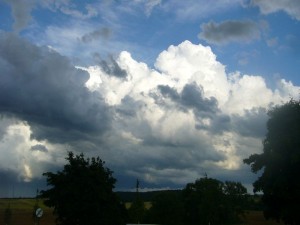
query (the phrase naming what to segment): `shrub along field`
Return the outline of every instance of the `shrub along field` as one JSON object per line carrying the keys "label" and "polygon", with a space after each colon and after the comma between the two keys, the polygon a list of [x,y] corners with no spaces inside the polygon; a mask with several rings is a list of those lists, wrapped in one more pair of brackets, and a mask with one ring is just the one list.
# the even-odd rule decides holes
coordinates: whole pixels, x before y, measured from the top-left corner
{"label": "shrub along field", "polygon": [[[22,225],[26,224],[28,225],[32,224],[34,225],[35,221],[33,217],[33,213],[36,202],[36,199],[27,199],[19,198],[17,199],[0,199],[0,225],[4,223],[5,211],[9,205],[10,206],[11,212],[11,225]],[[274,221],[269,221],[265,220],[261,211],[246,211],[245,216],[243,224],[246,225],[280,225],[284,223],[278,223]],[[38,200],[38,206],[43,209],[43,215],[39,221],[39,225],[55,225],[55,218],[52,213],[53,209],[49,208],[43,204],[42,200]],[[146,201],[146,208],[151,207],[151,203]],[[130,206],[130,202],[125,205]]]}

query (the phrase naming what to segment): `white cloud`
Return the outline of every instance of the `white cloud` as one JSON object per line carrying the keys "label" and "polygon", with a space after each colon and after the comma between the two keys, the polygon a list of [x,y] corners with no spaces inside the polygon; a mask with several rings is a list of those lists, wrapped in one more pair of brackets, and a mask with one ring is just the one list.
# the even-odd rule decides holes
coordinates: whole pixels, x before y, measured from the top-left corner
{"label": "white cloud", "polygon": [[[116,173],[126,177],[138,177],[149,183],[165,186],[186,184],[207,173],[214,178],[220,173],[236,175],[242,165],[241,159],[259,151],[265,128],[260,125],[266,122],[265,112],[271,103],[279,104],[299,95],[299,88],[284,80],[280,80],[275,90],[268,88],[265,80],[260,75],[245,75],[237,72],[227,74],[223,65],[209,47],[186,41],[177,46],[171,46],[157,57],[155,68],[151,69],[146,63],[136,61],[127,51],[122,52],[112,63],[124,72],[122,76],[115,76],[109,71],[97,66],[83,68],[90,73],[89,80],[85,71],[74,68],[67,59],[49,49],[36,47],[13,36],[9,38],[4,35],[0,46],[3,51],[0,62],[7,86],[0,89],[1,95],[16,99],[19,104],[0,97],[2,105],[6,104],[7,108],[1,108],[1,114],[16,116],[16,120],[1,120],[0,136],[2,140],[0,148],[5,150],[3,155],[7,156],[0,159],[0,170],[7,168],[17,173],[25,182],[38,176],[54,165],[62,165],[66,150],[83,151],[88,155],[100,155]],[[49,68],[45,76],[39,76],[42,68]],[[9,40],[12,45],[9,49],[5,43]],[[35,78],[27,82],[29,74]],[[95,133],[89,127],[101,130]],[[18,67],[16,62],[24,62]],[[26,110],[25,116],[20,109]],[[23,74],[21,83],[19,74]],[[26,46],[27,52],[21,51]],[[31,104],[34,99],[37,104]],[[23,95],[18,94],[21,89]]]}
{"label": "white cloud", "polygon": [[[123,161],[132,162],[132,166],[122,165],[123,170],[129,175],[141,177],[149,182],[158,183],[166,180],[177,184],[192,181],[208,170],[211,175],[218,174],[217,170],[236,171],[242,167],[242,159],[255,152],[259,152],[265,128],[263,124],[267,120],[266,112],[258,109],[263,108],[267,110],[273,104],[280,104],[286,101],[291,97],[297,97],[300,89],[291,83],[283,80],[278,82],[278,87],[274,90],[267,87],[266,82],[260,75],[244,75],[238,72],[227,74],[224,65],[217,61],[215,55],[210,48],[186,41],[177,46],[171,46],[160,54],[156,60],[155,69],[151,69],[144,63],[135,61],[128,52],[122,52],[116,61],[120,67],[126,71],[127,75],[125,80],[117,78],[103,72],[100,67],[95,73],[95,67],[89,67],[88,72],[97,74],[101,79],[98,90],[110,105],[115,108],[117,114],[113,123],[114,130],[112,135],[118,134],[120,138],[116,137],[108,140],[108,145],[124,156]],[[180,105],[176,98],[181,96],[187,85],[196,85],[203,90],[204,99],[216,98],[219,110],[203,118],[199,118],[195,110],[187,104]],[[169,94],[164,95],[160,92],[159,85],[168,87]],[[114,157],[115,162],[120,163],[118,158]],[[204,101],[200,104],[210,103],[208,101]],[[119,140],[116,144],[115,138]]]}
{"label": "white cloud", "polygon": [[229,88],[225,71],[225,66],[220,63],[216,60],[216,55],[212,52],[210,47],[206,47],[201,45],[195,45],[188,41],[186,41],[177,46],[170,46],[167,50],[162,52],[158,57],[155,65],[157,69],[161,71],[168,76],[169,80],[176,82],[175,88],[178,90],[182,90],[187,83],[195,82],[203,87],[205,97],[215,97],[218,101],[220,105],[227,101]]}
{"label": "white cloud", "polygon": [[151,16],[150,15],[154,7],[156,7],[156,6],[161,4],[161,0],[147,0],[145,4],[145,12],[147,16]]}
{"label": "white cloud", "polygon": [[[53,146],[46,142],[39,142],[31,138],[31,131],[29,125],[20,121],[10,118],[2,117],[0,123],[1,127],[4,124],[10,123],[6,130],[6,134],[0,139],[0,146],[2,158],[1,156],[0,161],[0,170],[12,171],[17,174],[20,181],[30,182],[34,178],[40,178],[45,168],[44,164],[55,163],[53,151]],[[31,151],[31,147],[38,144],[48,145],[50,150],[49,154],[42,152]]]}
{"label": "white cloud", "polygon": [[54,1],[50,0],[45,0],[40,2],[36,1],[39,4],[43,7],[45,7],[53,11],[57,11],[58,10],[64,14],[78,19],[89,19],[97,16],[98,14],[97,10],[93,6],[89,4],[85,4],[84,7],[78,6],[74,1],[68,0],[58,0]]}

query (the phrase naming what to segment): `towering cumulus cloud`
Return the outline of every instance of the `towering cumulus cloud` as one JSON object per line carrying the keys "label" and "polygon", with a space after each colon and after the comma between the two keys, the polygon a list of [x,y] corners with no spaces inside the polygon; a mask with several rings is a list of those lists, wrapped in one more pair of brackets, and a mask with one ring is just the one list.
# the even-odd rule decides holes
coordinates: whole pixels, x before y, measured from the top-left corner
{"label": "towering cumulus cloud", "polygon": [[[251,75],[243,75],[237,72],[229,74],[225,73],[225,66],[216,60],[216,57],[209,47],[191,44],[188,40],[177,46],[171,46],[159,55],[156,62],[156,69],[151,69],[144,63],[135,61],[128,52],[122,52],[116,62],[127,73],[126,80],[107,74],[105,68],[93,67],[87,68],[95,79],[99,91],[106,101],[115,111],[115,116],[113,122],[113,134],[106,142],[117,154],[110,158],[130,176],[141,176],[149,182],[156,183],[167,182],[184,183],[203,175],[204,171],[216,175],[229,172],[238,177],[237,169],[241,169],[241,163],[243,158],[251,153],[261,151],[261,141],[265,133],[265,123],[267,119],[266,110],[274,104],[279,104],[287,100],[292,96],[297,96],[299,88],[284,80],[278,81],[278,86],[273,90],[267,87],[266,83],[262,77]],[[91,79],[89,85],[94,87]],[[244,173],[239,170],[240,175]]]}
{"label": "towering cumulus cloud", "polygon": [[100,155],[116,173],[121,182],[138,177],[152,185],[179,187],[207,173],[211,176],[226,176],[250,183],[242,177],[247,172],[241,165],[242,159],[261,149],[261,141],[265,133],[266,112],[271,105],[280,104],[299,93],[299,88],[284,80],[279,80],[277,87],[270,89],[261,76],[245,75],[236,72],[228,74],[224,65],[216,60],[216,56],[210,48],[186,41],[177,46],[171,46],[157,57],[155,68],[148,67],[145,63],[134,60],[129,52],[122,52],[118,57],[107,62],[100,59],[99,65],[86,68],[76,67],[65,57],[45,47],[37,47],[11,34],[0,34],[0,107],[1,121],[0,132],[2,155],[7,157],[0,159],[0,177],[4,167],[25,181],[29,181],[40,176],[42,172],[63,163],[63,158],[66,150],[72,150],[92,155]]}

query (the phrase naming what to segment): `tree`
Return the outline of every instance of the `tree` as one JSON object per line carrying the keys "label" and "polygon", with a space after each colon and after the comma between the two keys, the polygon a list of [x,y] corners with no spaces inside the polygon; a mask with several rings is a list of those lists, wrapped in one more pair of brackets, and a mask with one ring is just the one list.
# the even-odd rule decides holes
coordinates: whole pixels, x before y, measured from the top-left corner
{"label": "tree", "polygon": [[229,221],[236,222],[236,223],[240,221],[240,216],[244,214],[244,210],[247,206],[249,198],[249,196],[247,192],[247,190],[240,182],[226,181],[225,181],[223,189],[223,191],[226,197],[226,203],[228,209],[229,209],[227,215],[229,219]]}
{"label": "tree", "polygon": [[169,225],[183,225],[184,223],[183,219],[184,217],[184,207],[181,195],[180,196],[181,193],[177,191],[163,191],[165,192],[161,192],[155,196],[152,202],[152,206],[148,212],[149,222],[154,224]]}
{"label": "tree", "polygon": [[125,224],[125,208],[123,204],[121,204],[117,196],[113,191],[116,180],[112,175],[113,172],[104,166],[104,162],[99,157],[95,158],[89,158],[85,159],[83,154],[77,155],[76,156],[70,151],[67,158],[68,163],[64,166],[63,170],[56,173],[49,172],[42,174],[47,177],[47,183],[51,188],[41,192],[41,197],[46,199],[45,204],[50,207],[54,207],[54,212],[57,217],[56,224],[65,225],[110,225]]}
{"label": "tree", "polygon": [[146,209],[145,210],[144,202],[141,198],[139,192],[139,181],[137,178],[136,185],[136,194],[135,199],[132,203],[128,211],[129,215],[130,222],[138,224],[142,222],[143,221]]}
{"label": "tree", "polygon": [[289,102],[281,106],[277,106],[268,112],[269,118],[267,125],[267,133],[263,143],[263,153],[259,154],[255,154],[244,160],[245,163],[251,165],[252,172],[256,173],[262,171],[261,175],[254,183],[254,192],[262,192],[263,194],[262,200],[265,206],[264,213],[266,218],[276,219],[277,221],[282,220],[287,224],[300,224],[300,179],[299,181],[300,173],[300,101],[290,100]]}
{"label": "tree", "polygon": [[[189,183],[183,191],[183,196],[185,204],[185,222],[189,224],[205,225],[209,224],[214,225],[233,224],[239,221],[238,218],[242,211],[239,207],[233,207],[233,199],[242,199],[242,195],[245,195],[245,189],[240,183],[228,182],[224,183],[216,179],[209,178],[205,177],[197,180],[193,183]],[[241,204],[236,202],[235,202],[237,204]]]}
{"label": "tree", "polygon": [[5,208],[4,217],[4,223],[5,225],[9,225],[11,224],[12,216],[12,211],[10,207],[10,203],[6,209]]}

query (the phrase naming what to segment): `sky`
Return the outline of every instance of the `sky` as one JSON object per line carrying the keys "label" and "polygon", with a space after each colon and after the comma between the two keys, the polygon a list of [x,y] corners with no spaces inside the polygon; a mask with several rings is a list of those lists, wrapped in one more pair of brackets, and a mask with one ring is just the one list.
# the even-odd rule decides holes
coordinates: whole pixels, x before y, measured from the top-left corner
{"label": "sky", "polygon": [[263,148],[262,143],[266,133],[267,112],[275,106],[283,104],[291,99],[300,99],[300,2],[292,0],[92,0],[0,0],[0,197],[35,196],[36,190],[47,189],[44,172],[56,172],[62,169],[68,152],[82,153],[87,157],[99,156],[113,172],[113,176],[117,179],[116,190],[134,190],[136,179],[139,179],[142,190],[178,189],[206,175],[224,181],[228,180],[240,182],[252,191],[251,185],[259,175],[251,173],[250,167],[243,164],[243,160],[252,154],[261,153]]}

